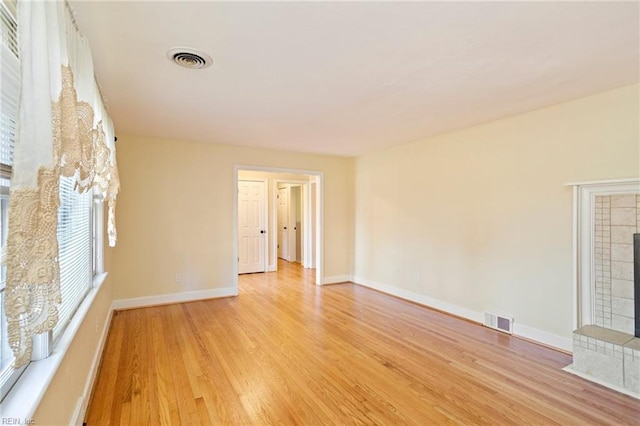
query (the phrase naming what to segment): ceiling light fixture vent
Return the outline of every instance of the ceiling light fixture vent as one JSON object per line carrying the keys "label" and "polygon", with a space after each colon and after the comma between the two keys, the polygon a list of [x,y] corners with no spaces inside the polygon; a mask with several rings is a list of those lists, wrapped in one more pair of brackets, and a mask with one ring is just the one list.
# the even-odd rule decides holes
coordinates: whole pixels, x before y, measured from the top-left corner
{"label": "ceiling light fixture vent", "polygon": [[205,53],[189,48],[173,48],[167,52],[167,58],[182,67],[190,69],[202,69],[211,66],[213,61],[211,57]]}

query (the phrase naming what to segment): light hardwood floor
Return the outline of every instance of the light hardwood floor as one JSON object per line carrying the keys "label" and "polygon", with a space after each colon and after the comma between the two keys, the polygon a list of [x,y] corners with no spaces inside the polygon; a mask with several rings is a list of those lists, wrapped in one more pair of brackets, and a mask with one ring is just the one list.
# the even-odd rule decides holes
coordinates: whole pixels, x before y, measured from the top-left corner
{"label": "light hardwood floor", "polygon": [[447,315],[352,284],[339,284],[320,288],[313,285],[313,274],[296,265],[281,262],[279,273],[242,275],[238,297],[122,311],[115,313],[86,420],[89,426],[114,424],[149,425],[244,424],[415,424],[539,424],[640,424],[640,401],[560,371],[572,361],[570,356]]}

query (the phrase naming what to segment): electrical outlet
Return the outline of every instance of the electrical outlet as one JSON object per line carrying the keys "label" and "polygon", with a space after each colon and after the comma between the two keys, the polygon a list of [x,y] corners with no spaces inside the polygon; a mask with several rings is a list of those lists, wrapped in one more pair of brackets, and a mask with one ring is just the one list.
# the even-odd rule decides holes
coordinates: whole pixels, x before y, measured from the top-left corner
{"label": "electrical outlet", "polygon": [[181,274],[175,274],[175,281],[176,283],[180,283],[182,279],[182,278]]}
{"label": "electrical outlet", "polygon": [[420,275],[418,274],[416,274],[415,277],[415,283],[418,284],[420,283],[421,279]]}

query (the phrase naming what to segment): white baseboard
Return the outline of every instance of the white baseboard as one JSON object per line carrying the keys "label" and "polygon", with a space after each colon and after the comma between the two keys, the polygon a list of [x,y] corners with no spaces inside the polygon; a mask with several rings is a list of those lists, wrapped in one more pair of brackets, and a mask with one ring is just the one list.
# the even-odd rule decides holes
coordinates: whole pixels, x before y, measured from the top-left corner
{"label": "white baseboard", "polygon": [[[479,312],[462,307],[421,294],[356,276],[352,278],[354,283],[367,287],[416,303],[439,310],[466,319],[482,324],[484,320],[484,316],[483,312]],[[515,336],[519,336],[550,347],[560,349],[567,352],[572,352],[572,340],[550,333],[514,322],[513,332]]]}
{"label": "white baseboard", "polygon": [[452,314],[475,322],[482,323],[484,316],[482,313],[457,306],[428,296],[385,284],[359,277],[354,277],[354,283],[364,286],[407,300]]}
{"label": "white baseboard", "polygon": [[111,309],[108,314],[102,330],[98,345],[96,348],[91,366],[83,392],[82,396],[80,397],[70,423],[77,426],[82,426],[95,380],[100,364],[104,348],[110,327],[113,315],[113,310]]}
{"label": "white baseboard", "polygon": [[554,348],[560,349],[568,353],[572,353],[573,347],[572,339],[560,336],[514,322],[513,325],[513,334]]}
{"label": "white baseboard", "polygon": [[339,283],[351,282],[353,279],[353,277],[349,275],[342,275],[338,276],[334,276],[324,277],[322,285],[338,284]]}
{"label": "white baseboard", "polygon": [[84,397],[80,397],[77,403],[71,418],[69,425],[78,426],[82,426],[84,422],[83,423],[84,414],[86,411],[86,405]]}
{"label": "white baseboard", "polygon": [[117,310],[127,309],[151,306],[193,301],[214,298],[230,297],[239,295],[236,287],[226,287],[220,288],[196,291],[150,296],[135,298],[114,300],[112,304],[112,309]]}

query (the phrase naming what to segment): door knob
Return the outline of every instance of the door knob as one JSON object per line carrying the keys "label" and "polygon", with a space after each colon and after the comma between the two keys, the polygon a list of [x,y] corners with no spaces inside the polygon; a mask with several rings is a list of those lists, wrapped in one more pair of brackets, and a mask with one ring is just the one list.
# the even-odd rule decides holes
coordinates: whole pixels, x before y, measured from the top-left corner
{"label": "door knob", "polygon": [[263,234],[266,232],[263,230],[261,230],[260,233]]}
{"label": "door knob", "polygon": [[285,226],[284,229],[285,230],[288,228]]}

